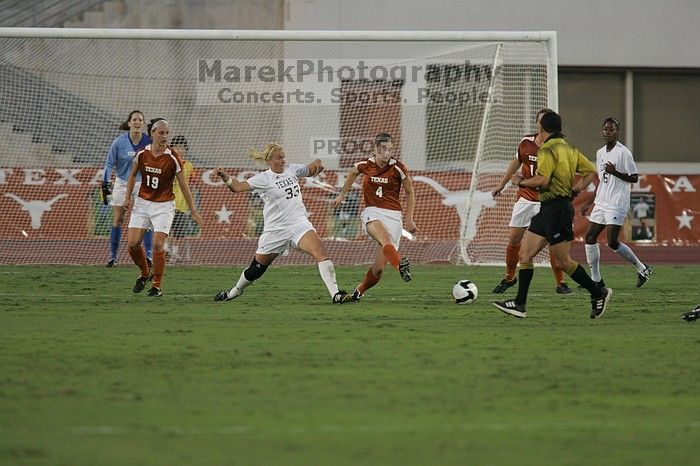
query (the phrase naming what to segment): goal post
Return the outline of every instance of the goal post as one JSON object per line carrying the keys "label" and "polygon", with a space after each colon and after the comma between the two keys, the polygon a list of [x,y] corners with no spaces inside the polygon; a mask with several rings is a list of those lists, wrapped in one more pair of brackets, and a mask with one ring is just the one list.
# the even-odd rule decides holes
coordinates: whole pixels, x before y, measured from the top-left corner
{"label": "goal post", "polygon": [[[285,146],[288,162],[306,163],[320,158],[327,169],[317,177],[303,182],[302,194],[312,221],[332,259],[339,264],[371,263],[375,247],[362,232],[358,213],[363,206],[359,190],[352,190],[345,205],[335,210],[330,203],[353,163],[371,155],[373,135],[386,131],[394,136],[397,157],[412,171],[416,196],[415,219],[420,231],[413,239],[402,238],[401,249],[412,262],[503,263],[508,234],[508,223],[516,189],[508,189],[496,200],[489,195],[512,159],[521,136],[534,131],[535,112],[544,107],[557,108],[556,32],[473,31],[260,31],[0,28],[0,263],[99,264],[108,260],[113,210],[100,202],[99,188],[110,143],[121,133],[117,128],[131,110],[140,109],[149,118],[164,117],[171,123],[171,137],[184,136],[188,142],[186,157],[194,166],[189,180],[204,221],[202,229],[186,220],[171,236],[170,262],[191,265],[247,264],[263,228],[260,201],[247,193],[231,194],[212,171],[220,165],[242,180],[263,169],[247,157],[248,150],[275,140]],[[291,249],[278,263],[310,263],[307,257]],[[129,263],[125,238],[127,215],[118,262]]]}

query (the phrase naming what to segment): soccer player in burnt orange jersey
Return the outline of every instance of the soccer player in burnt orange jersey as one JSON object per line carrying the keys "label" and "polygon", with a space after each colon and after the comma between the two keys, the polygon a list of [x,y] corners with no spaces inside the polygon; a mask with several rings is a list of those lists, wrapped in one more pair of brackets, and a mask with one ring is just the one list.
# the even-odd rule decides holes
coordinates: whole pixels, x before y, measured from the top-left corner
{"label": "soccer player in burnt orange jersey", "polygon": [[[539,193],[535,188],[521,187],[518,190],[518,199],[514,205],[509,226],[509,239],[506,251],[506,271],[505,276],[497,286],[493,289],[493,293],[501,293],[518,282],[515,276],[518,263],[518,257],[522,239],[532,217],[538,213],[540,209]],[[520,168],[523,179],[531,178],[536,171],[537,151],[542,143],[537,134],[531,134],[523,137],[518,147],[516,156],[512,161],[497,188],[491,192],[494,197],[500,196],[505,187]],[[550,255],[550,261],[557,285],[556,292],[560,294],[570,294],[572,291],[564,281],[564,272],[557,267],[554,257]],[[552,110],[546,108],[539,111],[536,116],[536,123],[538,123],[542,115]]]}
{"label": "soccer player in burnt orange jersey", "polygon": [[[393,157],[393,143],[391,135],[384,132],[375,137],[375,151],[374,156],[355,164],[348,175],[340,194],[333,200],[333,207],[339,207],[359,175],[363,173],[362,190],[365,207],[361,214],[363,229],[367,234],[379,243],[373,264],[367,272],[364,279],[346,300],[358,301],[367,290],[377,284],[383,275],[385,265],[388,261],[398,271],[405,282],[412,280],[408,259],[399,257],[398,248],[405,220],[405,229],[411,233],[418,232],[413,216],[415,207],[415,196],[410,173],[404,164]],[[407,196],[406,212],[402,220],[402,208],[399,199],[402,186]]]}
{"label": "soccer player in burnt orange jersey", "polygon": [[[127,237],[130,257],[142,271],[133,288],[134,293],[141,292],[149,280],[153,279],[153,285],[147,295],[157,297],[161,296],[161,282],[165,267],[165,243],[171,228],[175,212],[175,196],[173,190],[173,181],[177,179],[194,221],[201,227],[202,219],[197,210],[183,170],[184,163],[180,155],[167,145],[170,126],[163,118],[152,119],[147,128],[153,142],[137,154],[127,184],[125,208],[132,208],[131,193],[134,187],[137,173],[141,173],[141,185],[133,206]],[[149,226],[155,231],[153,259],[154,269],[152,276],[146,260],[145,252],[141,244],[142,237]]]}

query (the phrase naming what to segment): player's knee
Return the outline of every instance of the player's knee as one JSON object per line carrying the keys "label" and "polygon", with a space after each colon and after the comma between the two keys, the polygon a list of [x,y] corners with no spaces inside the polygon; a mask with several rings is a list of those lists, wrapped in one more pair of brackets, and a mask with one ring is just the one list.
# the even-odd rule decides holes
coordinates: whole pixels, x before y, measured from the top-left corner
{"label": "player's knee", "polygon": [[255,258],[253,260],[247,269],[245,269],[244,274],[246,279],[251,282],[261,277],[264,273],[268,267],[268,265],[260,264]]}
{"label": "player's knee", "polygon": [[614,251],[615,251],[619,248],[620,244],[618,240],[613,240],[615,241],[610,241],[608,242],[608,246]]}

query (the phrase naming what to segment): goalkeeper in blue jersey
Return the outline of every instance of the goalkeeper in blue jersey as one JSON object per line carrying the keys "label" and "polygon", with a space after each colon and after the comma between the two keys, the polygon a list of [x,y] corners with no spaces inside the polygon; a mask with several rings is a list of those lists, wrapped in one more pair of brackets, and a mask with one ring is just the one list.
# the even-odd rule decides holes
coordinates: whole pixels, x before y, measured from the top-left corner
{"label": "goalkeeper in blue jersey", "polygon": [[[134,110],[129,113],[127,120],[120,125],[119,129],[127,131],[116,138],[111,144],[105,166],[101,190],[103,203],[113,205],[113,224],[110,234],[110,258],[107,263],[106,267],[112,267],[116,265],[121,236],[121,230],[125,214],[124,206],[127,182],[136,153],[152,142],[150,137],[143,132],[144,120],[144,113],[138,110]],[[144,244],[147,254],[147,259],[150,267],[152,261],[153,239],[152,231],[148,230],[144,236]],[[140,175],[137,175],[136,186],[132,193],[137,193],[140,185]],[[113,169],[115,173],[115,180],[113,186],[110,181]],[[108,197],[111,193],[111,203]]]}

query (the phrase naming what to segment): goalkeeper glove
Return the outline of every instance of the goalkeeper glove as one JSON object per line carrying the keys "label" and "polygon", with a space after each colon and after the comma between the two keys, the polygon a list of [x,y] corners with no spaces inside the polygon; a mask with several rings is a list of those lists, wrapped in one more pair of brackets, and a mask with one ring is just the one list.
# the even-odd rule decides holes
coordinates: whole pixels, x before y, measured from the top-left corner
{"label": "goalkeeper glove", "polygon": [[103,181],[102,183],[101,190],[101,195],[102,201],[104,205],[108,205],[109,201],[108,196],[112,194],[112,183],[107,181]]}
{"label": "goalkeeper glove", "polygon": [[688,322],[691,322],[697,320],[700,316],[700,305],[698,305],[691,311],[687,312],[682,315],[682,319]]}

